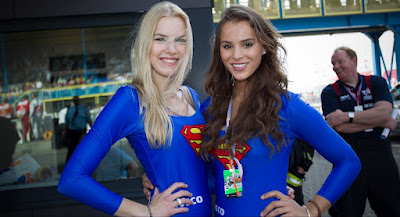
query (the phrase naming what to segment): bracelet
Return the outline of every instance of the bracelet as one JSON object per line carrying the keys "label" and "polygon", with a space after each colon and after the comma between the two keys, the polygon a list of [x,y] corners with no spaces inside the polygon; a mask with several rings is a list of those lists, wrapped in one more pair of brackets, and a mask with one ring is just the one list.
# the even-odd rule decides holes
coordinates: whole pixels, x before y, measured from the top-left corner
{"label": "bracelet", "polygon": [[150,216],[151,217],[152,217],[152,213],[149,205],[148,203],[146,206],[148,209]]}
{"label": "bracelet", "polygon": [[302,208],[303,206],[306,210],[308,217],[311,217],[310,213],[307,207],[308,206],[303,205]]}
{"label": "bracelet", "polygon": [[319,206],[315,201],[311,200],[309,200],[309,203],[312,203],[316,208],[318,213],[318,217],[321,217],[322,213],[321,214],[321,210]]}

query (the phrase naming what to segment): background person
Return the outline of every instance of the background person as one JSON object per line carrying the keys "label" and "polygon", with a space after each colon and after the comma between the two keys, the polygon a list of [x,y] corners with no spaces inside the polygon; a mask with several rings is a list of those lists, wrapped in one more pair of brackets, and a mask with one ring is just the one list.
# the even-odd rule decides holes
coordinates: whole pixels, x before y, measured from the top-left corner
{"label": "background person", "polygon": [[65,125],[65,119],[68,109],[70,106],[69,104],[60,110],[60,111],[58,115],[58,124],[57,129],[56,140],[57,148],[68,147],[68,145],[66,141],[66,137],[67,129]]}
{"label": "background person", "polygon": [[299,139],[295,139],[289,158],[289,166],[287,178],[287,183],[289,187],[293,188],[295,192],[295,196],[294,200],[300,205],[304,205],[303,184],[305,180],[305,174],[309,169],[313,163],[314,148],[304,141]]}
{"label": "background person", "polygon": [[21,120],[21,133],[23,140],[23,142],[27,142],[31,140],[33,138],[31,125],[29,115],[30,104],[28,95],[24,95],[23,99],[17,104],[16,113],[17,117]]}
{"label": "background person", "polygon": [[8,102],[7,98],[3,98],[2,103],[0,106],[0,116],[11,119],[13,116],[14,111],[12,107]]}
{"label": "background person", "polygon": [[364,213],[367,197],[371,207],[378,216],[400,216],[400,183],[398,166],[393,156],[390,140],[389,138],[383,139],[380,138],[383,128],[395,129],[397,125],[397,121],[390,117],[393,108],[391,95],[386,82],[381,76],[366,76],[360,75],[357,71],[357,55],[353,50],[347,47],[338,47],[334,52],[331,58],[331,62],[334,70],[338,77],[338,81],[325,87],[321,94],[322,109],[328,124],[335,130],[349,143],[360,159],[362,164],[362,169],[360,174],[348,190],[329,212],[333,215],[361,217]]}
{"label": "background person", "polygon": [[[317,111],[302,101],[299,96],[287,91],[287,77],[283,72],[280,54],[284,54],[284,49],[279,41],[281,37],[271,23],[253,9],[239,5],[233,5],[226,9],[215,30],[214,50],[210,68],[205,77],[205,88],[210,97],[202,106],[207,107],[205,115],[207,124],[203,131],[205,140],[200,151],[206,159],[210,160],[216,180],[216,199],[215,206],[219,211],[215,216],[321,216],[345,191],[355,179],[360,169],[359,159],[349,145],[327,125],[325,121]],[[303,207],[285,195],[289,156],[295,138],[302,139],[311,145],[323,156],[335,166],[317,195]],[[226,185],[227,177],[235,177],[238,186],[231,194],[231,187]],[[269,192],[261,196],[259,192]],[[240,192],[240,183],[242,188],[242,196]]]}
{"label": "background person", "polygon": [[[191,67],[193,52],[193,37],[189,19],[185,12],[173,3],[164,1],[154,5],[142,19],[140,26],[132,51],[132,64],[135,75],[131,86],[121,87],[103,109],[89,132],[77,148],[64,169],[58,187],[59,191],[86,204],[111,215],[122,216],[169,216],[180,213],[190,216],[211,216],[211,199],[208,189],[206,164],[199,156],[196,148],[202,145],[197,143],[202,136],[198,133],[204,126],[205,121],[200,109],[200,104],[197,93],[192,89],[182,84]],[[124,137],[128,140],[149,177],[156,187],[147,207],[116,194],[105,188],[90,176],[110,149],[113,144]]]}
{"label": "background person", "polygon": [[97,181],[104,181],[109,180],[124,179],[136,176],[139,170],[139,166],[134,159],[124,152],[121,148],[112,146],[106,156],[103,159],[97,168],[94,173]]}
{"label": "background person", "polygon": [[84,105],[80,105],[79,96],[73,96],[73,105],[69,108],[65,117],[65,125],[67,129],[66,136],[67,143],[68,149],[66,160],[67,163],[69,159],[79,143],[87,133],[87,124],[92,125],[92,121],[89,109]]}
{"label": "background person", "polygon": [[32,93],[31,98],[29,113],[33,135],[33,139],[37,140],[42,139],[44,130],[43,129],[43,104],[42,100],[37,97],[37,93]]}

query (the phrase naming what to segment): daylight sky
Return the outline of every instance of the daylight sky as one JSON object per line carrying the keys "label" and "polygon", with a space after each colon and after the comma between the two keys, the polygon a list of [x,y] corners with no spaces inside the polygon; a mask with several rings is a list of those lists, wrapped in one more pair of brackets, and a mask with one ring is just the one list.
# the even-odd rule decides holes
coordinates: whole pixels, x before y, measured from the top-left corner
{"label": "daylight sky", "polygon": [[[341,34],[306,36],[285,37],[283,43],[287,51],[287,59],[286,66],[288,77],[290,81],[289,86],[289,90],[300,93],[307,92],[314,92],[317,96],[327,84],[334,82],[337,78],[332,68],[331,61],[331,56],[334,49],[340,46],[347,46],[355,50],[358,56],[358,71],[361,72],[373,71],[372,45],[370,39],[362,33],[343,33]],[[393,46],[393,33],[387,30],[380,38],[381,47],[387,69],[390,70]],[[396,68],[395,63],[393,68]]]}

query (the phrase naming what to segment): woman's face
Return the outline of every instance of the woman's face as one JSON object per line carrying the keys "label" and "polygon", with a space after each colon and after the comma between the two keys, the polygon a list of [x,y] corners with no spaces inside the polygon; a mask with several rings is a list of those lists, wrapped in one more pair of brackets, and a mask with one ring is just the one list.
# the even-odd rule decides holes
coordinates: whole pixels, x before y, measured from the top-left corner
{"label": "woman's face", "polygon": [[220,37],[221,41],[219,47],[220,45],[220,50],[221,58],[225,66],[228,70],[234,77],[239,83],[247,80],[256,70],[260,65],[264,49],[260,43],[257,38],[254,30],[250,25],[248,21],[232,22],[225,23],[221,30]]}
{"label": "woman's face", "polygon": [[163,80],[169,76],[177,72],[179,66],[186,51],[186,26],[184,22],[181,18],[177,17],[163,17],[158,21],[153,37],[150,54],[150,59],[152,67],[155,72],[155,79],[159,80]]}

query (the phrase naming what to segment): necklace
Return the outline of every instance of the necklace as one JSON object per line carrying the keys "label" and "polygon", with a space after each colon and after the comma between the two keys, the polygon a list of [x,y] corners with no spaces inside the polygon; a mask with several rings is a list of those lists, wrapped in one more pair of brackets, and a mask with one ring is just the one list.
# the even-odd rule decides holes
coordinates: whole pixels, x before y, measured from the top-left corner
{"label": "necklace", "polygon": [[181,88],[179,88],[179,92],[180,90],[182,94],[182,99],[184,102],[185,107],[186,105],[186,113],[185,115],[181,115],[180,108],[181,107],[180,105],[179,107],[180,103],[175,104],[178,105],[178,106],[174,106],[174,110],[173,110],[167,106],[167,111],[170,116],[176,116],[174,117],[184,116],[188,116],[189,111],[189,107],[188,102],[185,97],[184,92]]}

